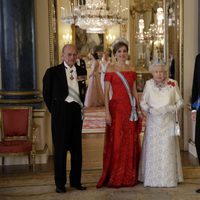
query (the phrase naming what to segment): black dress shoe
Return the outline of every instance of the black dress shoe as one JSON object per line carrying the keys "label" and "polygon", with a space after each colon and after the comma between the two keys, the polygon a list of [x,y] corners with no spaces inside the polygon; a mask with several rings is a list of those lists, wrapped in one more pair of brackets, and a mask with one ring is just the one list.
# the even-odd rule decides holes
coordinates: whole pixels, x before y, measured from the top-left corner
{"label": "black dress shoe", "polygon": [[59,193],[65,193],[66,192],[66,188],[64,187],[56,187],[56,192]]}
{"label": "black dress shoe", "polygon": [[200,189],[197,189],[196,192],[199,193],[200,193]]}
{"label": "black dress shoe", "polygon": [[81,185],[75,186],[72,185],[70,186],[78,190],[86,190],[88,188],[86,187]]}

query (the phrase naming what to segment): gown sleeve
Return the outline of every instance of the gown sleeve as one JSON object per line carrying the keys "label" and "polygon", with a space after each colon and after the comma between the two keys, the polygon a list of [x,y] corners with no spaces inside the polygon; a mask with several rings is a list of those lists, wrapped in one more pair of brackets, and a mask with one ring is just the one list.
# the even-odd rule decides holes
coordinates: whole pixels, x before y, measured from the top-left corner
{"label": "gown sleeve", "polygon": [[180,90],[179,89],[177,81],[175,81],[175,100],[176,110],[179,110],[183,105],[184,104],[183,101]]}
{"label": "gown sleeve", "polygon": [[148,100],[149,98],[148,83],[148,81],[147,81],[144,88],[141,99],[140,104],[141,108],[144,112],[148,112],[149,110]]}
{"label": "gown sleeve", "polygon": [[136,74],[135,70],[133,73],[133,80],[136,80],[137,75]]}
{"label": "gown sleeve", "polygon": [[183,103],[184,105],[183,101],[178,85],[177,81],[174,81],[174,94],[175,92],[174,98],[175,100],[173,105],[169,105],[164,107],[165,108],[160,108],[160,111],[164,113],[166,113],[170,112],[174,113],[180,109],[182,106],[183,108]]}

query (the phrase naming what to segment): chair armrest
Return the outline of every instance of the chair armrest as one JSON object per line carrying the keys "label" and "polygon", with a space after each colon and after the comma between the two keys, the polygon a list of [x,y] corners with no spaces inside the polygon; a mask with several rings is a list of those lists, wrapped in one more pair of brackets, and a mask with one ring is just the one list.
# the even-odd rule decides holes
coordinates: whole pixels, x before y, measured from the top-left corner
{"label": "chair armrest", "polygon": [[33,125],[32,123],[32,131],[36,131],[34,130],[38,129],[39,126],[38,125],[34,123]]}
{"label": "chair armrest", "polygon": [[36,142],[37,134],[38,136],[38,131],[37,131],[39,127],[37,124],[32,124],[32,142],[35,143]]}
{"label": "chair armrest", "polygon": [[46,143],[43,148],[43,149],[38,150],[37,148],[36,150],[36,139],[38,135],[39,125],[38,125],[34,123],[32,126],[32,136],[33,148],[35,155],[37,154],[41,154],[46,153],[47,149],[48,149],[48,145]]}
{"label": "chair armrest", "polygon": [[2,141],[2,119],[0,119],[0,141]]}
{"label": "chair armrest", "polygon": [[48,151],[48,146],[49,145],[45,144],[43,149],[37,150],[36,148],[36,154],[41,154],[46,153],[47,149]]}

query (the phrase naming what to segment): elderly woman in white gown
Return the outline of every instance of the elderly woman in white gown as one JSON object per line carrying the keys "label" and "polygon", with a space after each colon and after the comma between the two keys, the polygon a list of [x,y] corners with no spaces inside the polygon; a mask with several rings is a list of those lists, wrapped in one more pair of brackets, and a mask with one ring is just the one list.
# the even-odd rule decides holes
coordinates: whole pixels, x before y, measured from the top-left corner
{"label": "elderly woman in white gown", "polygon": [[141,161],[140,163],[139,180],[143,182],[144,186],[157,187],[176,187],[178,183],[183,181],[182,167],[181,162],[179,144],[178,138],[175,133],[176,113],[183,105],[183,101],[176,81],[171,79],[167,78],[167,68],[164,64],[158,63],[150,66],[151,73],[152,71],[153,78],[147,81],[143,93],[140,105],[143,112],[146,117],[146,127],[143,144]]}

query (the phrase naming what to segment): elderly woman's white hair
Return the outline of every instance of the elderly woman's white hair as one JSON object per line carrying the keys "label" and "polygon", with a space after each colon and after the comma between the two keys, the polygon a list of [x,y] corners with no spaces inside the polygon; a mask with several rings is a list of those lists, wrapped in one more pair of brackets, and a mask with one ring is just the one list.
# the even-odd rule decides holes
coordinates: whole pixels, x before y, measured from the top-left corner
{"label": "elderly woman's white hair", "polygon": [[160,66],[164,68],[163,69],[166,73],[168,70],[168,66],[166,65],[167,64],[161,61],[157,61],[155,62],[149,66],[149,71],[152,73],[156,67]]}

